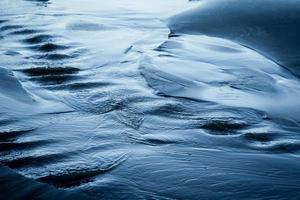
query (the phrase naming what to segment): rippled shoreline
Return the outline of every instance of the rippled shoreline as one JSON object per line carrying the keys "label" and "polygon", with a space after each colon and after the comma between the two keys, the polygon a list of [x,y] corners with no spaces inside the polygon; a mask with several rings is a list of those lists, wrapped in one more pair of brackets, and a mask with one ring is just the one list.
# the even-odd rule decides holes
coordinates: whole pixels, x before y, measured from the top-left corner
{"label": "rippled shoreline", "polygon": [[[1,189],[8,179],[12,190],[18,190],[23,185],[13,184],[18,180],[46,183],[37,190],[29,189],[18,196],[3,193],[0,198],[11,199],[39,196],[50,185],[50,195],[41,197],[47,199],[63,190],[87,196],[81,198],[113,199],[298,199],[300,195],[299,152],[300,148],[298,102],[300,92],[299,79],[292,73],[269,58],[258,49],[248,47],[231,38],[233,30],[224,29],[224,37],[214,33],[214,22],[205,26],[205,35],[194,27],[203,20],[197,13],[204,13],[208,22],[213,18],[201,11],[207,3],[215,1],[157,0],[150,2],[146,0],[134,1],[114,0],[109,2],[93,0],[86,1],[78,0],[71,1],[55,0],[44,1],[2,0],[0,4],[0,150],[0,163],[29,179],[13,175],[5,168],[1,169]],[[297,53],[297,39],[292,50]],[[183,28],[182,21],[190,21]],[[290,17],[297,22],[297,16]],[[266,4],[271,5],[272,1],[268,0]],[[236,26],[230,22],[230,27]]]}

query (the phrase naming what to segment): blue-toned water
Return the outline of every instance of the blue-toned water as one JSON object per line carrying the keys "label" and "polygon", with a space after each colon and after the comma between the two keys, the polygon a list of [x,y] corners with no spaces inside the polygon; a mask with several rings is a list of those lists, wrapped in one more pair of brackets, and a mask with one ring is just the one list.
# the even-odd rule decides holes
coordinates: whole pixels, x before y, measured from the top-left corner
{"label": "blue-toned water", "polygon": [[[1,0],[0,8],[0,162],[28,179],[12,174],[4,167],[0,174],[0,199],[52,198],[56,195],[63,199],[69,197],[61,195],[61,189],[78,194],[78,198],[109,199],[300,199],[300,134],[300,121],[299,108],[300,86],[298,69],[299,61],[299,3],[295,1],[268,0],[264,1],[211,0],[201,1],[173,0],[113,0],[109,1],[95,0],[50,0],[46,1],[22,0]],[[37,182],[48,184],[50,188]]]}

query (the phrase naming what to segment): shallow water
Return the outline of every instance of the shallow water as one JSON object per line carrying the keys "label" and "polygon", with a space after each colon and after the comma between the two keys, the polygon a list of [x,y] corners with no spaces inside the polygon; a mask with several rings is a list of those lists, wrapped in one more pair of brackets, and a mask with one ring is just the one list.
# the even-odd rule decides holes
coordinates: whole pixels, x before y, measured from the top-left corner
{"label": "shallow water", "polygon": [[300,93],[299,78],[264,55],[228,39],[209,36],[181,33],[170,33],[168,18],[200,5],[202,1],[171,0],[139,1],[115,0],[107,2],[101,0],[75,1],[51,0],[47,1],[1,0],[0,5],[0,71],[1,75],[0,94],[0,162],[27,177],[70,191],[75,191],[100,199],[254,199],[298,199],[300,195],[299,151],[300,147],[298,101]]}

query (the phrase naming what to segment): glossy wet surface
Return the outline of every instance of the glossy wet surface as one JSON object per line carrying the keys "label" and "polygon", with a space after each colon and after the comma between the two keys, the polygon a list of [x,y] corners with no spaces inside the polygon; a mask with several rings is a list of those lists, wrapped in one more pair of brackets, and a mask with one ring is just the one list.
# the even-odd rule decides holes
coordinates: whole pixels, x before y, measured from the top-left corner
{"label": "glossy wet surface", "polygon": [[299,152],[300,148],[298,102],[300,91],[298,78],[272,61],[254,51],[229,40],[201,35],[170,34],[166,18],[197,6],[200,2],[189,2],[184,0],[126,1],[122,0],[104,1],[67,1],[59,0],[47,1],[1,0],[0,5],[0,70],[1,74],[0,97],[0,162],[23,175],[59,188],[82,193],[101,199],[230,199],[234,197],[240,199],[298,199],[300,193]]}

